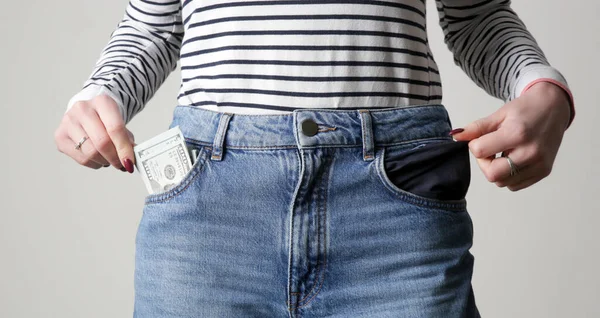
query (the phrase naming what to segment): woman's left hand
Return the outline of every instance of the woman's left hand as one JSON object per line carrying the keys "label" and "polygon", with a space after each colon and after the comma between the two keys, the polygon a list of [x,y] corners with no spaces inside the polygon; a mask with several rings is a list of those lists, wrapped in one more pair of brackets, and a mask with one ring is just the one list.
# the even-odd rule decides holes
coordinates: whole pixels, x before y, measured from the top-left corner
{"label": "woman's left hand", "polygon": [[[487,179],[500,187],[507,187],[512,191],[517,191],[532,185],[549,175],[562,140],[568,122],[570,118],[570,109],[569,98],[566,92],[560,87],[548,82],[538,82],[517,98],[507,103],[490,116],[475,121],[467,125],[463,131],[452,135],[456,140],[469,140],[469,148]],[[513,176],[507,158],[501,157],[496,158],[496,154],[504,152],[518,168],[518,173]]]}

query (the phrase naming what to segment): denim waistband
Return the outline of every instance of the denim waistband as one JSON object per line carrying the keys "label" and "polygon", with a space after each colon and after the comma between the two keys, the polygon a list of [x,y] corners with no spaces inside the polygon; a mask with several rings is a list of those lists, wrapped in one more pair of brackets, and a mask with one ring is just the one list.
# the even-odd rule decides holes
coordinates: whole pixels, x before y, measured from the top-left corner
{"label": "denim waistband", "polygon": [[179,105],[175,108],[172,122],[170,127],[179,126],[185,137],[198,143],[213,147],[214,156],[219,157],[223,148],[297,148],[302,149],[318,147],[348,147],[363,146],[366,155],[372,154],[374,147],[393,145],[415,140],[433,138],[449,138],[448,134],[451,129],[451,123],[446,108],[440,104],[421,105],[372,109],[368,108],[346,109],[298,109],[286,114],[266,114],[256,115],[219,112],[196,107]]}

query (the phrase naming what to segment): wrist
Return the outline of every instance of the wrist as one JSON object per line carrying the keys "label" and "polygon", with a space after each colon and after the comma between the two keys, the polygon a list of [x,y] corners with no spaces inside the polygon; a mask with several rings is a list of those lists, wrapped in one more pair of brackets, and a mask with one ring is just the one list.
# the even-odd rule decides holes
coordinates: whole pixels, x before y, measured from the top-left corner
{"label": "wrist", "polygon": [[571,91],[561,83],[551,79],[546,78],[542,78],[532,82],[525,87],[522,93],[524,93],[532,88],[537,91],[550,100],[549,104],[561,108],[561,113],[566,122],[564,130],[567,130],[573,121],[575,113],[573,97]]}

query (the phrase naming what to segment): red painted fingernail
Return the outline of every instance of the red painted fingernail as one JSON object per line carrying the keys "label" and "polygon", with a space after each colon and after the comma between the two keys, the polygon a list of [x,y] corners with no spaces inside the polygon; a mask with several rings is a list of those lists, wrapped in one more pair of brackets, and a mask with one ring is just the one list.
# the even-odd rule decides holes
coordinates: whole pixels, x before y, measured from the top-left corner
{"label": "red painted fingernail", "polygon": [[126,171],[130,172],[128,173],[133,173],[134,171],[133,164],[131,160],[129,159],[125,159],[124,164]]}
{"label": "red painted fingernail", "polygon": [[123,167],[120,168],[121,171],[126,172],[127,170]]}
{"label": "red painted fingernail", "polygon": [[453,135],[464,131],[464,129],[462,128],[456,128],[458,129],[454,129],[449,132],[449,135]]}

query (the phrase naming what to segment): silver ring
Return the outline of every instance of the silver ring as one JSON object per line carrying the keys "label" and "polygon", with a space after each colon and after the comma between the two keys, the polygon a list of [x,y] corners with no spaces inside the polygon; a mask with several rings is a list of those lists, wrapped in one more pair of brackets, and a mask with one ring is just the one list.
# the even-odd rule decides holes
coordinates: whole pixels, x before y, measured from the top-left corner
{"label": "silver ring", "polygon": [[87,139],[87,137],[85,136],[75,145],[75,149],[78,150],[80,149],[82,145]]}
{"label": "silver ring", "polygon": [[514,176],[514,175],[518,174],[519,171],[517,166],[516,165],[512,160],[512,159],[507,156],[504,157],[507,159],[507,160],[511,170],[510,171],[510,176]]}

